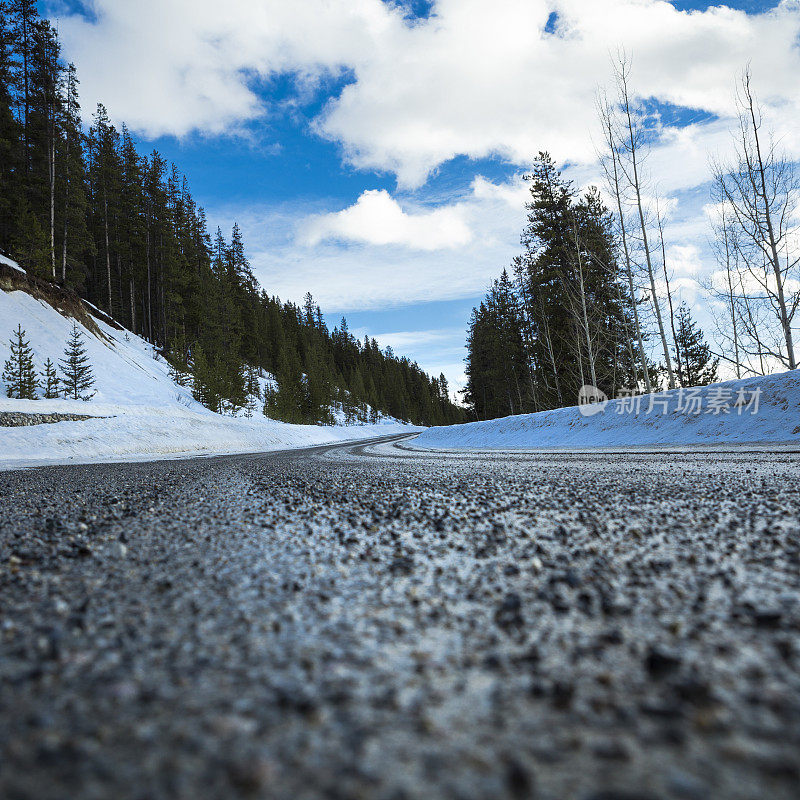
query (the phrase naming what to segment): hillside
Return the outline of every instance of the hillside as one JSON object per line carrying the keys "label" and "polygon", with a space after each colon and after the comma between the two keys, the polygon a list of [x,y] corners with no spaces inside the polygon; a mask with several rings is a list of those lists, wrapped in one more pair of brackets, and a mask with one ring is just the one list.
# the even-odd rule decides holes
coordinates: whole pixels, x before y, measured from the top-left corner
{"label": "hillside", "polygon": [[[27,275],[15,263],[3,258],[0,262],[0,367],[9,356],[9,339],[17,324],[22,324],[33,351],[37,371],[48,357],[55,363],[63,356],[66,339],[74,320],[79,325],[95,375],[95,396],[89,401],[58,399],[18,400],[6,398],[5,384],[0,381],[0,416],[9,419],[9,414],[50,414],[87,416],[91,419],[14,427],[0,427],[0,465],[5,468],[38,464],[103,460],[133,460],[160,456],[262,451],[368,437],[413,429],[387,417],[373,425],[337,426],[291,425],[266,418],[261,411],[262,399],[250,397],[254,408],[235,417],[212,412],[194,399],[190,388],[174,383],[168,364],[148,342],[126,330],[73,293]],[[259,381],[261,388],[270,382],[270,376],[262,372]]]}
{"label": "hillside", "polygon": [[658,446],[678,447],[771,444],[800,444],[800,373],[794,371],[784,373],[714,384],[705,387],[668,391],[636,398],[610,400],[605,406],[585,407],[582,411],[597,410],[593,415],[585,415],[578,406],[447,427],[432,428],[421,434],[414,444],[428,448],[496,449],[500,450]]}

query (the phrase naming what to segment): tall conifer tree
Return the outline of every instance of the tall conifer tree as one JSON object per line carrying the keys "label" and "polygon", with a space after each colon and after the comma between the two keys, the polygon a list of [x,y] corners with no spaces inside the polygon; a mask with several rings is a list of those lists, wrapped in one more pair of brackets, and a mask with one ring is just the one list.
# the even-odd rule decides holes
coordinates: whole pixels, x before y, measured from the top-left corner
{"label": "tall conifer tree", "polygon": [[10,356],[4,366],[3,379],[6,384],[6,393],[9,398],[22,399],[36,399],[38,384],[33,358],[33,352],[28,341],[24,330],[19,324],[10,341]]}
{"label": "tall conifer tree", "polygon": [[55,366],[49,357],[47,358],[44,365],[44,370],[41,375],[41,385],[44,391],[44,399],[56,399],[60,397],[60,381],[57,374]]}
{"label": "tall conifer tree", "polygon": [[72,399],[90,400],[95,393],[92,389],[95,381],[83,338],[83,333],[74,320],[66,345],[64,356],[59,365],[62,373],[62,383],[65,397]]}
{"label": "tall conifer tree", "polygon": [[688,305],[684,301],[679,307],[676,314],[677,320],[676,340],[682,363],[682,374],[685,387],[708,385],[718,380],[717,372],[719,359],[714,358],[702,332],[692,318]]}

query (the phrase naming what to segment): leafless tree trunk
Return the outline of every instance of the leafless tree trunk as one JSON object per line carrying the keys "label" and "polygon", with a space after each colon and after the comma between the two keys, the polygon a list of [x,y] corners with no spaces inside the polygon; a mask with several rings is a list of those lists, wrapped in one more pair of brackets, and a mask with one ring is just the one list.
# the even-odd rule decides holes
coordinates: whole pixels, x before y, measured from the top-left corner
{"label": "leafless tree trunk", "polygon": [[[764,294],[759,297],[749,297],[748,308],[752,311],[754,302],[770,309],[770,315],[779,328],[781,342],[779,347],[767,345],[759,355],[772,357],[789,369],[797,368],[791,325],[800,300],[800,293],[786,288],[797,279],[800,262],[800,247],[797,243],[800,228],[795,219],[800,188],[792,161],[778,154],[773,140],[766,144],[762,141],[762,115],[751,86],[751,75],[749,69],[744,72],[737,98],[739,113],[735,162],[727,164],[712,162],[715,183],[716,199],[730,210],[730,224],[734,226],[737,234],[737,251],[744,261],[746,273],[759,285]],[[755,331],[759,346],[764,343],[765,331]],[[750,287],[745,286],[745,294],[751,294]]]}
{"label": "leafless tree trunk", "polygon": [[[69,203],[69,176],[67,171],[65,178],[64,215],[61,267],[61,278],[62,284],[66,284],[67,249],[68,247],[68,223],[69,217],[68,213]],[[66,147],[65,166],[68,166],[69,152],[69,136],[67,133],[66,142]]]}
{"label": "leafless tree trunk", "polygon": [[23,6],[20,13],[21,29],[21,49],[23,72],[23,87],[24,105],[23,132],[25,155],[25,169],[26,173],[30,172],[31,166],[31,160],[29,132],[30,96],[29,64],[31,44],[30,21],[29,15]]}
{"label": "leafless tree trunk", "polygon": [[626,271],[637,339],[639,356],[645,388],[648,393],[652,391],[647,364],[641,325],[639,317],[637,297],[633,277],[633,272],[625,220],[622,203],[617,146],[613,130],[613,113],[607,101],[604,97],[598,104],[598,109],[603,126],[607,149],[611,157],[611,171],[607,165],[607,159],[601,159],[605,169],[608,183],[616,202]]}
{"label": "leafless tree trunk", "polygon": [[726,268],[726,277],[732,329],[736,373],[737,379],[741,377],[741,372],[738,335],[737,322],[734,303],[734,295],[730,261],[731,257],[728,235],[727,224],[723,211],[723,216],[722,225],[724,233],[724,241]]}
{"label": "leafless tree trunk", "polygon": [[104,213],[104,227],[106,258],[107,276],[108,294],[108,311],[110,316],[113,316],[112,299],[112,288],[111,267],[108,222],[108,208],[106,187],[104,180],[103,191]]}
{"label": "leafless tree trunk", "polygon": [[58,80],[57,61],[54,42],[49,40],[46,57],[51,85],[45,89],[45,106],[47,110],[47,150],[49,193],[49,220],[51,276],[55,282],[56,276],[55,240],[55,202],[56,180],[56,146],[57,124],[56,113],[58,90]]}
{"label": "leafless tree trunk", "polygon": [[623,57],[615,63],[615,69],[619,94],[619,102],[625,118],[626,134],[625,149],[629,158],[630,171],[622,168],[634,192],[641,232],[643,249],[651,288],[652,298],[669,379],[669,388],[675,388],[675,379],[657,293],[654,272],[648,238],[642,196],[642,186],[639,167],[639,141],[633,120],[628,85],[628,64]]}
{"label": "leafless tree trunk", "polygon": [[66,120],[64,135],[65,140],[64,173],[64,205],[63,210],[64,218],[61,265],[61,278],[62,284],[66,284],[66,276],[68,245],[69,208],[70,196],[70,163],[71,137],[73,118],[73,113],[76,97],[76,82],[74,65],[70,63],[67,73],[66,96],[66,106],[65,110]]}
{"label": "leafless tree trunk", "polygon": [[739,335],[735,299],[732,261],[735,257],[735,243],[731,243],[731,235],[724,203],[721,210],[721,223],[717,235],[721,240],[718,247],[718,257],[725,269],[725,299],[730,320],[734,355],[733,362],[735,367],[737,379],[741,377],[742,368],[739,349]]}
{"label": "leafless tree trunk", "polygon": [[150,224],[149,211],[146,228],[146,260],[147,282],[146,292],[147,312],[147,318],[148,340],[152,342],[153,338],[152,321],[151,288],[151,249]]}
{"label": "leafless tree trunk", "polygon": [[51,138],[48,150],[49,169],[50,215],[50,250],[51,272],[54,281],[56,277],[55,248],[55,196],[56,172],[55,123],[51,127]]}
{"label": "leafless tree trunk", "polygon": [[554,375],[555,386],[559,404],[559,407],[563,407],[563,399],[558,376],[558,368],[553,349],[549,328],[546,321],[546,317],[543,314],[541,318],[544,320],[544,327],[543,332]]}
{"label": "leafless tree trunk", "polygon": [[135,286],[133,277],[130,277],[129,283],[130,301],[130,307],[131,329],[132,333],[136,333],[136,322],[135,299]]}
{"label": "leafless tree trunk", "polygon": [[675,317],[666,259],[666,255],[665,242],[663,234],[663,220],[660,209],[657,205],[656,212],[662,259],[662,263],[667,297],[670,317],[670,326],[674,344],[677,367],[678,379],[680,384],[684,386],[683,372],[681,362],[681,355],[680,348],[675,329]]}

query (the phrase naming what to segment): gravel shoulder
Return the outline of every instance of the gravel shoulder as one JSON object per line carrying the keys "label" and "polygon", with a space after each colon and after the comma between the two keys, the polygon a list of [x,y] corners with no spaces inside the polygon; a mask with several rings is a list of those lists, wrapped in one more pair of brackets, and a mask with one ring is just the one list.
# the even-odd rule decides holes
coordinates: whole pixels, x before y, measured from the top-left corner
{"label": "gravel shoulder", "polygon": [[0,798],[458,798],[606,798],[796,798],[800,784],[800,463],[794,453],[437,454],[363,442],[282,453],[147,463],[58,467],[0,474]]}

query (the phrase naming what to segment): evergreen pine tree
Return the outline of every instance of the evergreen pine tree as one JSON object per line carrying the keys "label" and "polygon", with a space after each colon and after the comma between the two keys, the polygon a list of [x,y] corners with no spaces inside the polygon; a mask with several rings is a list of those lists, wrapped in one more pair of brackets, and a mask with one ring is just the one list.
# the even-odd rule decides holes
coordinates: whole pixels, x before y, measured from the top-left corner
{"label": "evergreen pine tree", "polygon": [[260,399],[261,399],[261,392],[258,377],[258,371],[252,367],[248,367],[246,371],[246,395]]}
{"label": "evergreen pine tree", "polygon": [[276,409],[276,418],[286,422],[302,422],[304,413],[307,406],[305,382],[302,375],[301,363],[295,348],[288,348],[281,359],[276,377],[278,384],[278,389],[275,397]]}
{"label": "evergreen pine tree", "polygon": [[44,372],[42,372],[42,379],[41,384],[44,389],[44,399],[56,399],[60,397],[60,380],[57,375],[56,368],[48,356],[44,366]]}
{"label": "evergreen pine tree", "polygon": [[47,277],[49,268],[49,250],[48,237],[27,200],[23,196],[16,209],[14,231],[11,238],[11,250],[18,260],[29,273],[38,277]]}
{"label": "evergreen pine tree", "polygon": [[198,345],[194,348],[193,359],[193,369],[192,394],[195,399],[213,411],[219,411],[220,397],[215,385],[209,364],[202,346]]}
{"label": "evergreen pine tree", "polygon": [[314,327],[316,319],[316,307],[311,293],[307,292],[304,297],[303,314],[303,320],[304,324],[310,327]]}
{"label": "evergreen pine tree", "polygon": [[247,405],[246,371],[244,363],[239,358],[234,357],[229,359],[221,366],[217,360],[218,368],[224,369],[225,379],[223,392],[224,398],[231,413],[234,414]]}
{"label": "evergreen pine tree", "polygon": [[683,301],[677,311],[677,325],[676,334],[678,349],[682,362],[684,383],[686,387],[707,385],[718,380],[717,372],[719,359],[713,357],[710,348],[706,342],[703,332],[692,318],[688,305]]}
{"label": "evergreen pine tree", "polygon": [[352,391],[347,389],[344,389],[342,397],[342,409],[344,416],[345,425],[351,425],[355,423],[358,409],[356,400]]}
{"label": "evergreen pine tree", "polygon": [[64,359],[58,362],[63,376],[61,380],[64,388],[64,396],[73,399],[89,400],[94,396],[95,392],[91,390],[95,382],[93,373],[83,340],[83,333],[74,321],[67,342]]}
{"label": "evergreen pine tree", "polygon": [[19,113],[21,118],[24,153],[24,170],[26,177],[30,171],[30,152],[32,145],[29,133],[30,110],[32,103],[32,93],[31,79],[33,52],[33,41],[34,29],[39,19],[35,0],[15,0],[11,7],[14,38],[19,59],[17,81],[18,100],[20,107]]}
{"label": "evergreen pine tree", "polygon": [[314,343],[307,351],[305,368],[306,376],[306,399],[305,420],[311,424],[319,423],[326,424],[332,424],[330,409],[333,402],[333,391],[332,384],[326,363],[318,344]]}
{"label": "evergreen pine tree", "polygon": [[199,344],[194,350],[193,367],[193,396],[206,407],[218,413],[225,411],[235,413],[246,406],[247,402],[244,367],[237,357],[226,358],[218,352],[210,352]]}
{"label": "evergreen pine tree", "polygon": [[122,298],[117,256],[115,245],[118,240],[119,202],[122,179],[122,166],[119,151],[119,134],[111,123],[106,108],[99,102],[89,132],[89,177],[93,189],[94,233],[100,268],[96,277],[100,281],[102,305],[112,317]]}
{"label": "evergreen pine tree", "polygon": [[3,379],[6,384],[6,393],[9,398],[22,399],[36,399],[36,392],[38,385],[33,359],[33,353],[25,337],[25,333],[20,324],[10,340],[10,356],[4,366]]}
{"label": "evergreen pine tree", "polygon": [[188,350],[185,343],[185,337],[181,334],[174,338],[169,351],[166,355],[166,359],[168,363],[170,376],[175,383],[181,386],[188,386],[191,373]]}
{"label": "evergreen pine tree", "polygon": [[240,228],[239,229],[238,223],[234,223],[231,239],[231,243],[227,253],[229,269],[238,287],[249,293],[255,292],[257,285],[257,281],[252,273],[250,265],[244,253],[244,246]]}
{"label": "evergreen pine tree", "polygon": [[15,228],[15,211],[21,198],[23,154],[22,145],[22,127],[13,114],[14,100],[12,90],[14,83],[16,63],[14,49],[15,37],[7,4],[0,1],[0,250],[8,253],[11,249],[11,242]]}
{"label": "evergreen pine tree", "polygon": [[439,395],[443,402],[449,401],[449,385],[444,373],[440,373],[438,381],[439,387]]}

